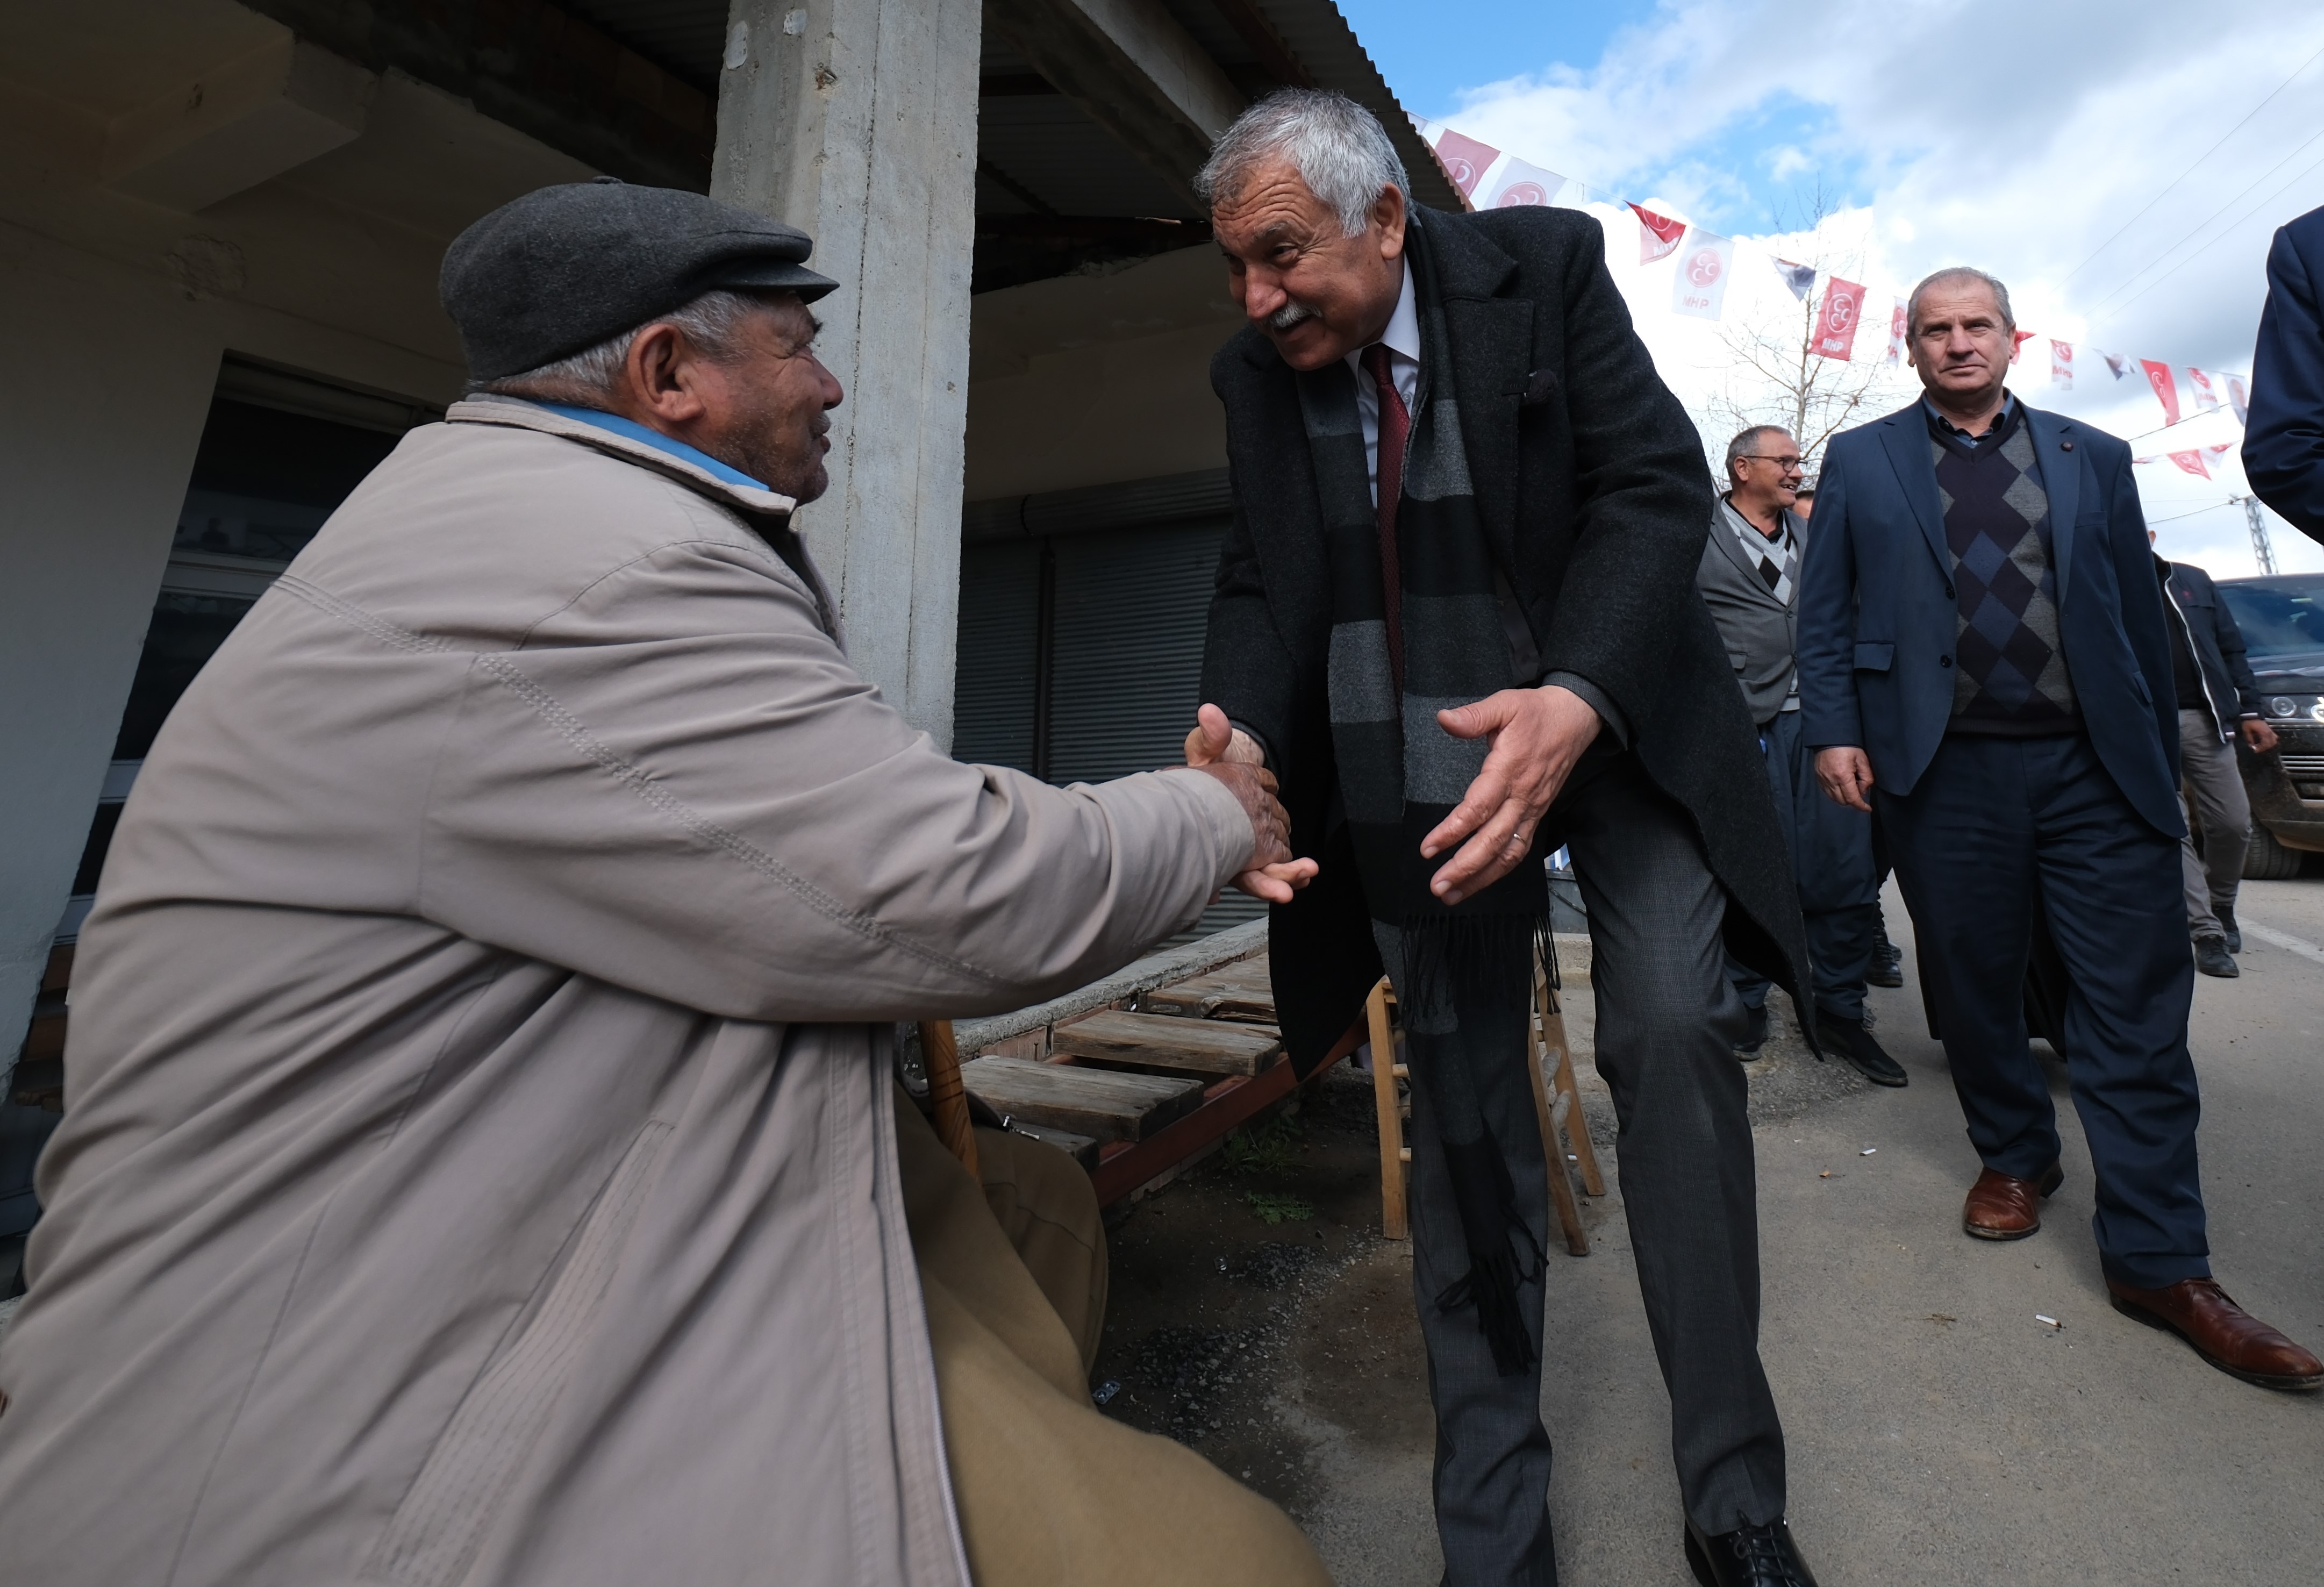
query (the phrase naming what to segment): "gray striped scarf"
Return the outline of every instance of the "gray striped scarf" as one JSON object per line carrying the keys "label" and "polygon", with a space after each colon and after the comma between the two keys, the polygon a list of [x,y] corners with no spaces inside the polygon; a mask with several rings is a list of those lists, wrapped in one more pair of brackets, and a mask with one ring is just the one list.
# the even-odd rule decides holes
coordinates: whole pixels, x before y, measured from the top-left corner
{"label": "gray striped scarf", "polygon": [[1495,595],[1495,564],[1473,496],[1456,401],[1432,373],[1446,366],[1446,318],[1417,215],[1406,232],[1421,323],[1422,357],[1397,518],[1405,677],[1400,698],[1390,661],[1379,529],[1351,373],[1342,360],[1298,376],[1299,398],[1318,484],[1333,605],[1326,682],[1338,780],[1377,940],[1399,1001],[1415,1083],[1424,1088],[1444,1149],[1471,1258],[1471,1271],[1436,1297],[1446,1312],[1474,1305],[1501,1372],[1515,1375],[1533,1366],[1538,1311],[1526,1319],[1517,1291],[1540,1275],[1541,1250],[1517,1209],[1505,1157],[1482,1115],[1480,1078],[1495,1066],[1527,1061],[1533,958],[1547,917],[1546,879],[1538,857],[1454,907],[1436,900],[1427,884],[1449,853],[1424,861],[1419,842],[1458,804],[1489,753],[1486,740],[1457,740],[1437,725],[1435,713],[1531,680],[1516,678]]}

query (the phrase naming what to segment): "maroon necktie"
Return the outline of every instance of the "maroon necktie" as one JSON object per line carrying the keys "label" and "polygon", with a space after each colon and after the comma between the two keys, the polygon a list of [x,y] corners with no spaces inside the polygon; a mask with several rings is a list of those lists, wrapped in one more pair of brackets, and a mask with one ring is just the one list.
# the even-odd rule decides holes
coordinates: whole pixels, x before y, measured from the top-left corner
{"label": "maroon necktie", "polygon": [[1393,679],[1400,699],[1404,673],[1403,640],[1400,620],[1400,582],[1397,528],[1404,463],[1409,429],[1409,416],[1395,383],[1387,345],[1376,342],[1363,350],[1363,365],[1374,383],[1378,397],[1377,453],[1377,511],[1383,581],[1386,631]]}

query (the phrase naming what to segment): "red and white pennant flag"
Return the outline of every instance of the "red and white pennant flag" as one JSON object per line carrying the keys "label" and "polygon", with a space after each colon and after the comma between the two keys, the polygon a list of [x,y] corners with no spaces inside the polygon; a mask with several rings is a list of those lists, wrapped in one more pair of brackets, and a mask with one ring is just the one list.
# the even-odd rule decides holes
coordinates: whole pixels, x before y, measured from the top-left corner
{"label": "red and white pennant flag", "polygon": [[1635,202],[1627,206],[1637,214],[1641,225],[1639,262],[1643,266],[1667,256],[1677,249],[1687,229],[1685,223],[1650,210]]}
{"label": "red and white pennant flag", "polygon": [[1434,150],[1450,180],[1463,196],[1473,198],[1478,186],[1500,153],[1499,150],[1444,127],[1434,142]]}
{"label": "red and white pennant flag", "polygon": [[1674,313],[1714,320],[1721,318],[1724,297],[1732,266],[1735,245],[1733,240],[1697,230],[1694,241],[1682,255],[1674,275],[1672,306]]}
{"label": "red and white pennant flag", "polygon": [[1568,180],[1563,176],[1507,156],[1491,180],[1491,189],[1480,208],[1546,207],[1554,204]]}
{"label": "red and white pennant flag", "polygon": [[[1475,208],[1551,205],[1573,183],[1443,125],[1414,118],[1453,184]],[[1721,318],[1726,285],[1733,271],[1734,241],[1695,228],[1694,242],[1683,252],[1689,224],[1633,202],[1626,204],[1640,223],[1640,264],[1649,264],[1679,253],[1673,285],[1672,312],[1712,320]],[[2142,358],[2135,361],[2163,411],[2166,429],[2226,405],[2239,423],[2247,421],[2248,392],[2245,377]],[[1849,361],[1867,296],[1865,286],[1828,276],[1810,347],[1818,356]],[[2208,461],[2230,448],[2216,446],[2134,459],[2140,464],[2169,460],[2185,471],[2209,479]],[[2074,389],[2075,345],[2052,338],[2049,341],[2051,383],[2065,391]],[[1805,301],[1819,273],[1812,265],[1770,258],[1788,289]],[[1894,301],[1886,361],[1893,367],[1904,360],[1908,337],[1904,300]],[[2092,347],[2116,382],[2128,378],[2132,358]],[[2024,344],[2036,333],[2015,331],[2009,361],[2017,364]],[[2182,377],[2191,398],[2191,411],[2182,411],[2179,386]]]}
{"label": "red and white pennant flag", "polygon": [[1825,291],[1815,324],[1812,351],[1819,356],[1843,361],[1851,360],[1853,342],[1860,318],[1866,289],[1863,285],[1828,276]]}
{"label": "red and white pennant flag", "polygon": [[2175,380],[2170,366],[2158,361],[2142,359],[2140,365],[2163,410],[2168,426],[2177,424],[2181,418]]}

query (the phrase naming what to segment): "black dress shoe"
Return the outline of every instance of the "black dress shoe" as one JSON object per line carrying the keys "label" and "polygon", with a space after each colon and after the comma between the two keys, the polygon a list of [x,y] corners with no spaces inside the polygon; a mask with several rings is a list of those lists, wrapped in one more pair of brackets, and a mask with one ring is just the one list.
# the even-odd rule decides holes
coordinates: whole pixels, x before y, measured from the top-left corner
{"label": "black dress shoe", "polygon": [[2226,950],[2232,955],[2239,955],[2244,949],[2242,936],[2232,906],[2215,908],[2214,913],[2223,930]]}
{"label": "black dress shoe", "polygon": [[1757,1056],[1769,1036],[1770,1025],[1769,1016],[1764,1005],[1757,1008],[1746,1007],[1747,1022],[1744,1033],[1733,1047],[1737,1055],[1747,1059]]}
{"label": "black dress shoe", "polygon": [[1901,954],[1876,947],[1866,972],[1866,982],[1870,985],[1886,988],[1899,988],[1904,984],[1901,971]]}
{"label": "black dress shoe", "polygon": [[1845,1020],[1819,1010],[1817,1017],[1817,1033],[1821,1042],[1837,1053],[1868,1080],[1883,1086],[1902,1087],[1908,1084],[1908,1075],[1860,1022]]}
{"label": "black dress shoe", "polygon": [[2196,968],[2204,974],[2222,978],[2234,978],[2239,976],[2239,969],[2220,937],[2206,936],[2195,939],[2193,946]]}
{"label": "black dress shoe", "polygon": [[1783,1517],[1763,1525],[1744,1524],[1731,1532],[1706,1536],[1690,1518],[1684,1534],[1685,1555],[1695,1579],[1705,1587],[1818,1587],[1814,1577],[1800,1555]]}

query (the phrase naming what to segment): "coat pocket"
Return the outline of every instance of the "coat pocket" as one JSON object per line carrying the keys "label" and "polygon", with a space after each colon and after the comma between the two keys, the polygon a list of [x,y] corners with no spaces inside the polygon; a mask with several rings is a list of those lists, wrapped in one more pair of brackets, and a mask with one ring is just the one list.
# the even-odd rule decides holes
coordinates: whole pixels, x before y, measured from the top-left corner
{"label": "coat pocket", "polygon": [[498,1508],[551,1416],[567,1374],[604,1297],[672,1125],[652,1120],[641,1130],[607,1179],[574,1239],[567,1259],[524,1332],[475,1384],[445,1428],[366,1564],[363,1579],[414,1587],[451,1587],[466,1575]]}
{"label": "coat pocket", "polygon": [[1854,669],[1886,672],[1892,668],[1895,647],[1894,642],[1881,641],[1860,641],[1854,644],[1853,664]]}

